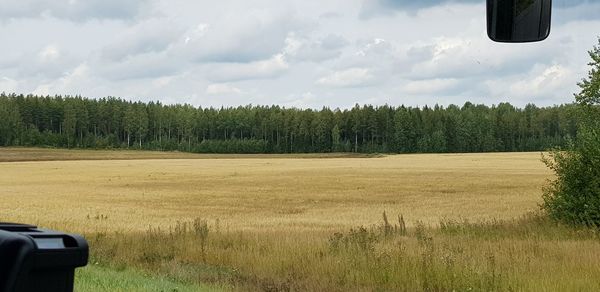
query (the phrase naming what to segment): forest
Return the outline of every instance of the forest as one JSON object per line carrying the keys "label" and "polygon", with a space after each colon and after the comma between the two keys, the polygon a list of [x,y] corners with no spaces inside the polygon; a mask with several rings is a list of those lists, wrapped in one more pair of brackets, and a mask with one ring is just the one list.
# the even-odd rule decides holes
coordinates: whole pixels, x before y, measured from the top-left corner
{"label": "forest", "polygon": [[339,152],[382,153],[449,153],[539,151],[567,145],[577,134],[578,115],[573,103],[542,108],[530,103],[521,109],[508,103],[489,106],[467,102],[463,105],[423,107],[357,105],[350,109],[331,109],[324,106],[321,110],[249,105],[236,107],[206,108],[184,104],[168,105],[157,102],[134,102],[114,97],[89,99],[78,96],[47,96],[23,95],[0,93],[0,146],[25,146],[108,149],[121,148],[209,153],[316,153]]}

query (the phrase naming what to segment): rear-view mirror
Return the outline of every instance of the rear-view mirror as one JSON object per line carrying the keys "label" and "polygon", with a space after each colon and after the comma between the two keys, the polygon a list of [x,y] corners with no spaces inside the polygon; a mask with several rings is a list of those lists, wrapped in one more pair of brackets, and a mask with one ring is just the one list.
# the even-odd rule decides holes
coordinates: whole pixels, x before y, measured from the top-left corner
{"label": "rear-view mirror", "polygon": [[487,19],[488,35],[493,41],[500,42],[532,42],[541,41],[547,38],[550,32],[551,22],[552,0],[487,0]]}

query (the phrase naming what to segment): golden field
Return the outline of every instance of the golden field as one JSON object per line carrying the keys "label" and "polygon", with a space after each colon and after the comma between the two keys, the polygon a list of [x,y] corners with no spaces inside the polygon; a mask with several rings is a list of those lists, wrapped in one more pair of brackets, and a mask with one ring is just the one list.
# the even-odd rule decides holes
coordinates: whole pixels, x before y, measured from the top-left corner
{"label": "golden field", "polygon": [[341,154],[327,155],[200,155],[176,153],[30,149],[22,148],[0,148],[0,162],[0,170],[1,220],[24,222],[85,234],[91,247],[90,267],[81,270],[76,280],[77,291],[184,291],[207,290],[318,291],[594,291],[600,288],[600,234],[597,230],[564,226],[551,221],[538,212],[543,184],[553,176],[540,161],[541,153],[517,153],[377,156],[371,158]]}
{"label": "golden field", "polygon": [[[131,160],[40,161],[0,163],[0,188],[2,220],[31,222],[43,225],[59,226],[80,232],[101,231],[142,231],[152,227],[168,227],[176,223],[200,217],[208,220],[211,224],[219,220],[222,227],[232,230],[291,230],[336,230],[379,222],[383,211],[404,215],[409,225],[418,220],[428,223],[438,223],[440,219],[511,219],[536,209],[541,196],[541,187],[550,174],[540,161],[541,153],[491,154],[404,155],[373,158],[305,158],[278,156],[234,157],[154,152],[117,152],[75,151],[70,156],[67,150],[60,150],[59,154],[69,159],[88,152],[95,159],[102,155],[115,159],[127,157]],[[42,155],[27,149],[22,151],[21,160],[39,160],[50,155],[46,149]],[[0,161],[7,156],[0,148]]]}

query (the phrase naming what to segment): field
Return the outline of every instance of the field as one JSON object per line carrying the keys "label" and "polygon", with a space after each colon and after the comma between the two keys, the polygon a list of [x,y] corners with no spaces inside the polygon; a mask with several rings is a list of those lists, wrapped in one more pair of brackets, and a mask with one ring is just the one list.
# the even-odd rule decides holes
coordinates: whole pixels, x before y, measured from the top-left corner
{"label": "field", "polygon": [[[181,221],[188,221],[200,217],[214,223],[217,219],[225,230],[340,230],[380,222],[383,210],[395,215],[403,214],[410,224],[419,220],[431,225],[442,219],[507,219],[517,217],[537,208],[543,184],[549,173],[540,162],[540,153],[467,155],[406,155],[377,158],[282,158],[275,156],[217,159],[194,159],[192,154],[164,154],[155,158],[149,153],[136,153],[141,159],[131,160],[39,161],[1,164],[0,181],[5,219],[57,226],[78,232],[101,231],[144,231],[151,227],[167,228]],[[188,159],[159,159],[168,155]],[[34,154],[24,151],[33,160],[39,159]]]}
{"label": "field", "polygon": [[[273,291],[306,290],[593,290],[600,289],[600,245],[596,231],[576,230],[555,224],[535,213],[541,200],[542,187],[551,174],[540,161],[541,153],[410,155],[366,157],[347,155],[199,155],[178,153],[50,150],[46,149],[0,148],[0,220],[24,222],[85,234],[92,247],[91,267],[79,271],[77,282],[79,290],[158,290],[262,290]],[[113,284],[106,286],[106,278],[122,279]]]}

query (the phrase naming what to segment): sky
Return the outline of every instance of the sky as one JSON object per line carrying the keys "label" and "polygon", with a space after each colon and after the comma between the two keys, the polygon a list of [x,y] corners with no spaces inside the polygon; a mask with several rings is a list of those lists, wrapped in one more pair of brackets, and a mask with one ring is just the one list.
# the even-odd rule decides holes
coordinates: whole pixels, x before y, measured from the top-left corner
{"label": "sky", "polygon": [[546,106],[571,102],[577,89],[576,83],[587,75],[588,51],[597,43],[600,35],[600,0],[554,0],[553,25],[550,37],[544,42],[525,44],[499,44],[487,39],[484,0],[252,0],[222,0],[218,1],[186,0],[0,0],[0,92],[49,95],[79,95],[91,98],[114,96],[137,101],[160,101],[165,104],[186,103],[198,106],[277,105],[306,108],[348,108],[357,104],[422,106],[473,103],[495,104],[506,101],[521,107],[529,103]]}

